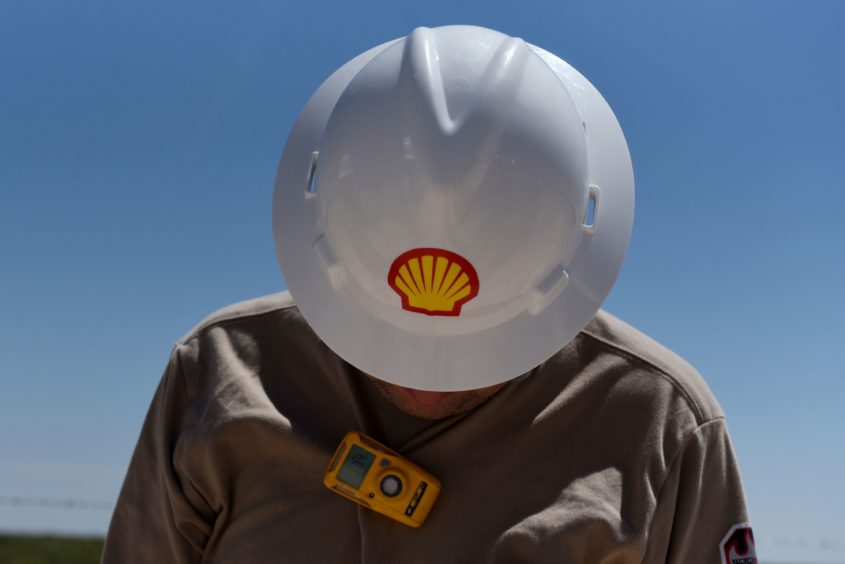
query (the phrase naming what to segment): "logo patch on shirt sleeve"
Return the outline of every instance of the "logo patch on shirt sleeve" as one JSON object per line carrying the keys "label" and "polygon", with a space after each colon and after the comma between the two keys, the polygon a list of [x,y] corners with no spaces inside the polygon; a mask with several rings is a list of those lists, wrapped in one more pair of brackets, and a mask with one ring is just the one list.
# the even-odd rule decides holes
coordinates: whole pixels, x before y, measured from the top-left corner
{"label": "logo patch on shirt sleeve", "polygon": [[752,528],[749,524],[742,523],[733,525],[728,531],[721,541],[719,549],[721,557],[722,564],[758,564]]}

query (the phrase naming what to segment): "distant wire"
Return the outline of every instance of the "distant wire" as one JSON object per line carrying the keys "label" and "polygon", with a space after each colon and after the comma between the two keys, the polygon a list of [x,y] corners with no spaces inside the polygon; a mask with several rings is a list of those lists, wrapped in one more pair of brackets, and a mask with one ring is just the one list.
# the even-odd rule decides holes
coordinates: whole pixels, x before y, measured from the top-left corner
{"label": "distant wire", "polygon": [[45,508],[53,508],[83,510],[112,510],[114,506],[112,502],[81,500],[46,498],[33,498],[14,496],[0,496],[0,506],[36,507]]}

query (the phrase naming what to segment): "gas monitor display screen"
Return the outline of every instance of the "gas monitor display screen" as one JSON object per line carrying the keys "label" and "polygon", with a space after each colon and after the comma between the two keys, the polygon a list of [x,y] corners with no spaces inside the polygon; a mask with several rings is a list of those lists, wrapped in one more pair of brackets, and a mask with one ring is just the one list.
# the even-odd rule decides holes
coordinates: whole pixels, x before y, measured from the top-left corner
{"label": "gas monitor display screen", "polygon": [[375,460],[375,455],[357,445],[352,445],[350,451],[337,474],[337,479],[354,488],[359,489],[363,481],[365,476]]}

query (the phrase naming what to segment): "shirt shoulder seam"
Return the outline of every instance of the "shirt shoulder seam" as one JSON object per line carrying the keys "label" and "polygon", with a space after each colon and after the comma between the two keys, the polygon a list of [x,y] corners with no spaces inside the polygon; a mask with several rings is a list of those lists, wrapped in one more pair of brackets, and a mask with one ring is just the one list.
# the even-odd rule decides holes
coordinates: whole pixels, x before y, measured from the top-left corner
{"label": "shirt shoulder seam", "polygon": [[210,329],[216,327],[231,324],[237,322],[253,319],[264,316],[295,308],[295,303],[273,306],[272,308],[253,312],[235,312],[218,317],[214,317],[202,322],[184,336],[177,341],[176,346],[184,345],[190,341],[199,337]]}
{"label": "shirt shoulder seam", "polygon": [[663,368],[627,349],[605,339],[593,333],[585,328],[582,333],[605,347],[611,349],[617,354],[631,361],[641,365],[656,373],[669,382],[672,386],[684,399],[695,416],[697,427],[706,423],[717,419],[724,418],[723,413],[710,418],[705,417],[703,410],[698,404],[688,390],[671,374]]}

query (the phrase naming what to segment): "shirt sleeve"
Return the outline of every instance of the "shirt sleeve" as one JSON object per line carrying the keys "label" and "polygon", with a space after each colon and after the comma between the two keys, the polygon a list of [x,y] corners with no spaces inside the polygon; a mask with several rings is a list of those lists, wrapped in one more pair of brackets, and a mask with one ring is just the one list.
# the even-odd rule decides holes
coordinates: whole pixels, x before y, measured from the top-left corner
{"label": "shirt sleeve", "polygon": [[[724,418],[718,418],[703,423],[689,435],[683,447],[671,465],[669,473],[658,495],[657,506],[651,525],[645,563],[721,564],[724,560],[722,554],[726,537],[738,527],[748,527],[750,545],[742,547],[746,557],[754,557],[753,537],[751,537],[748,514],[740,474]],[[742,562],[757,561],[749,559]]]}
{"label": "shirt sleeve", "polygon": [[174,464],[174,453],[188,405],[188,397],[177,346],[174,350],[151,404],[129,466],[111,521],[102,558],[103,563],[165,562],[178,564],[200,562],[203,549],[212,530],[214,513],[184,476],[180,476]]}

